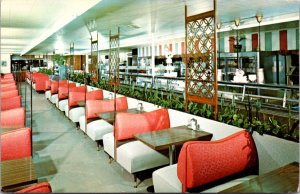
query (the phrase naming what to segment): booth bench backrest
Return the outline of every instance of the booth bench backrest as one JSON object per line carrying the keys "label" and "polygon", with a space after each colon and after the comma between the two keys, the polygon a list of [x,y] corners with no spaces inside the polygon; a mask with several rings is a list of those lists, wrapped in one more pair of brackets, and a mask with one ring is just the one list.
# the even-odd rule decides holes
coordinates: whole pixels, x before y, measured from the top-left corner
{"label": "booth bench backrest", "polygon": [[3,84],[10,84],[15,83],[17,82],[13,79],[1,79],[1,82],[0,83]]}
{"label": "booth bench backrest", "polygon": [[86,93],[86,100],[102,100],[104,98],[103,91],[104,90],[93,90],[95,91],[90,91]]}
{"label": "booth bench backrest", "polygon": [[41,182],[43,183],[38,183],[34,185],[32,185],[26,188],[20,190],[15,193],[51,193],[52,191],[51,185],[47,182]]}
{"label": "booth bench backrest", "polygon": [[78,101],[84,101],[86,96],[86,100],[102,100],[103,98],[103,90],[96,90],[88,92],[85,94],[84,90],[83,92],[70,92],[69,97],[69,107],[76,106]]}
{"label": "booth bench backrest", "polygon": [[45,86],[45,90],[50,90],[51,88],[51,84],[52,80],[48,79],[47,81],[46,79]]}
{"label": "booth bench backrest", "polygon": [[12,73],[9,73],[5,74],[1,74],[1,79],[13,78],[13,74]]}
{"label": "booth bench backrest", "polygon": [[254,174],[258,174],[258,157],[256,147],[253,139],[250,133],[244,130],[219,140],[213,141],[196,141],[186,142],[181,149],[178,160],[177,169],[177,174],[179,179],[182,184],[182,192],[186,192],[186,188],[192,188],[204,185],[232,175],[248,171]]}
{"label": "booth bench backrest", "polygon": [[1,92],[1,99],[9,98],[14,97],[19,95],[18,92],[17,88],[16,90],[12,90],[3,92]]}
{"label": "booth bench backrest", "polygon": [[1,111],[0,124],[1,128],[20,128],[25,127],[25,108],[23,107],[19,107],[21,108],[16,108],[3,111]]}
{"label": "booth bench backrest", "polygon": [[59,80],[59,84],[57,81],[52,81],[51,84],[51,94],[55,94],[58,93],[58,87],[61,86],[66,86],[68,82],[67,80]]}
{"label": "booth bench backrest", "polygon": [[0,134],[1,140],[1,159],[2,161],[7,160],[11,160],[26,157],[28,157],[32,156],[32,150],[31,145],[32,147],[31,134],[31,129],[29,128],[21,128],[19,129],[13,130]]}
{"label": "booth bench backrest", "polygon": [[39,79],[43,79],[44,80],[49,79],[49,76],[47,74],[39,73],[34,73],[32,76],[32,80],[34,83],[38,81]]}
{"label": "booth bench backrest", "polygon": [[[108,112],[114,111],[114,99],[110,99],[112,100],[87,100],[86,103],[86,119],[97,118],[99,117],[95,114],[97,113]],[[127,110],[128,108],[127,98],[125,97],[118,97],[120,98],[116,98],[116,110]]]}
{"label": "booth bench backrest", "polygon": [[14,97],[2,99],[0,103],[1,105],[1,111],[6,110],[17,108],[21,107],[22,103],[21,105],[21,96],[14,96]]}
{"label": "booth bench backrest", "polygon": [[12,85],[8,87],[8,86],[1,87],[1,92],[12,91],[13,90],[17,90],[17,86],[16,85]]}
{"label": "booth bench backrest", "polygon": [[68,93],[68,90],[72,89],[70,88],[74,88],[76,87],[76,83],[69,83],[69,87],[68,88],[68,84],[59,85],[58,94],[58,98],[61,99],[66,99],[67,97],[62,94]]}
{"label": "booth bench backrest", "polygon": [[146,112],[141,114],[127,113],[119,113],[116,115],[115,126],[115,130],[116,140],[122,140],[129,139],[133,138],[133,135],[139,133],[152,131],[170,128],[170,121],[168,111],[167,109],[159,109],[150,112]]}
{"label": "booth bench backrest", "polygon": [[12,83],[2,84],[1,82],[1,89],[7,88],[16,87],[16,83],[14,82]]}
{"label": "booth bench backrest", "polygon": [[84,99],[85,92],[86,90],[86,86],[78,86],[80,87],[76,87],[70,88],[69,92],[68,103],[69,108],[75,106],[77,106],[77,101],[85,100]]}

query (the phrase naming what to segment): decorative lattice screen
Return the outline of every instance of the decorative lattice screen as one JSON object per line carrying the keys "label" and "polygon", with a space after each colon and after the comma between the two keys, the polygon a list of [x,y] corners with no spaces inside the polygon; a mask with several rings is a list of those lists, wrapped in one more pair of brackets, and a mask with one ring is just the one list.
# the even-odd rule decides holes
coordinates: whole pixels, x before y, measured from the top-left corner
{"label": "decorative lattice screen", "polygon": [[118,30],[118,34],[113,36],[112,36],[110,31],[110,45],[109,62],[109,82],[110,84],[114,84],[119,85],[119,27]]}
{"label": "decorative lattice screen", "polygon": [[95,40],[92,39],[94,38],[91,38],[91,61],[89,71],[91,76],[91,80],[97,81],[98,79],[98,32]]}
{"label": "decorative lattice screen", "polygon": [[186,66],[186,110],[187,112],[188,102],[196,102],[202,104],[207,104],[211,105],[215,107],[215,120],[217,115],[217,109],[218,97],[217,92],[216,65],[215,50],[216,52],[215,43],[216,36],[215,27],[215,11],[211,11],[201,14],[191,16],[187,16],[187,9],[185,6],[186,20],[185,24],[186,30],[186,54],[185,58]]}

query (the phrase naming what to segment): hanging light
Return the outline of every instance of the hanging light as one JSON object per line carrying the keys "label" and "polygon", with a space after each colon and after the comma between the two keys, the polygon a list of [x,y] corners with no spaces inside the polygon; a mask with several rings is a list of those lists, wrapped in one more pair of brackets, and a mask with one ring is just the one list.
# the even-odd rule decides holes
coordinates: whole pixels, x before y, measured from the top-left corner
{"label": "hanging light", "polygon": [[258,40],[259,38],[258,43],[258,49],[259,55],[258,59],[259,57],[258,68],[260,65],[261,61],[261,57],[260,53],[261,49],[261,43],[260,30],[261,32],[260,28],[260,24],[263,18],[263,14],[261,12],[257,12],[256,15],[257,22],[259,23],[258,30]]}
{"label": "hanging light", "polygon": [[218,22],[217,25],[217,29],[220,30],[221,26],[221,22]]}
{"label": "hanging light", "polygon": [[240,24],[240,18],[235,18],[237,19],[234,19],[235,26],[238,27]]}
{"label": "hanging light", "polygon": [[263,15],[261,13],[257,13],[256,16],[257,22],[260,24],[263,18]]}

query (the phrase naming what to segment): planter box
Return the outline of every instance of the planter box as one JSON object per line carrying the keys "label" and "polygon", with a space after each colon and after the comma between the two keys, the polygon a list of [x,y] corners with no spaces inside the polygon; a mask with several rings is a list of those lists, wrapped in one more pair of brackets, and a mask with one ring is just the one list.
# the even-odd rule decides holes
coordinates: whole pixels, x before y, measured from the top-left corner
{"label": "planter box", "polygon": [[212,140],[216,140],[221,139],[239,131],[243,130],[243,129],[230,125],[216,121],[208,119],[194,115],[176,110],[170,109],[169,110],[168,108],[171,125],[171,127],[173,127],[181,125],[187,125],[189,120],[193,118],[195,118],[196,119],[198,124],[200,124],[200,129],[208,132],[213,134]]}
{"label": "planter box", "polygon": [[[294,142],[279,138],[269,135],[260,135],[256,132],[253,132],[253,138],[257,148],[259,160],[259,174],[265,173],[280,167],[284,165],[295,161],[299,162],[299,143]],[[169,113],[171,127],[182,125],[187,125],[189,119],[195,118],[200,125],[200,129],[209,132],[213,134],[212,140],[216,140],[224,138],[243,129],[230,125],[216,121],[204,118],[187,113],[172,109],[168,109]],[[135,98],[128,97],[128,108],[136,108],[138,103],[143,103],[144,109],[146,111],[150,111],[155,110],[161,108],[161,107],[151,103],[135,99]],[[109,95],[110,91],[103,90],[105,95]],[[124,95],[117,94],[117,96],[122,96]]]}
{"label": "planter box", "polygon": [[159,109],[160,107],[156,105],[155,104],[140,100],[134,99],[136,98],[127,97],[128,105],[129,108],[136,108],[138,103],[142,103],[143,105],[144,111],[148,111],[147,112]]}

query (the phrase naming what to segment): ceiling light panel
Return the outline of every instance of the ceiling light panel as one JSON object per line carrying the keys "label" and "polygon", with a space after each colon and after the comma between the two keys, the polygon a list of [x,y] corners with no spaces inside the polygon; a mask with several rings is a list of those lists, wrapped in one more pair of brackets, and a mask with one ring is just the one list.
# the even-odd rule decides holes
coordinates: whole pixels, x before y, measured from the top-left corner
{"label": "ceiling light panel", "polygon": [[12,27],[33,29],[36,31],[31,34],[32,39],[27,47],[23,49],[21,54],[25,54],[27,52],[32,48],[44,40],[67,24],[78,16],[85,12],[96,4],[102,0],[85,0],[83,4],[81,0],[28,0],[24,1],[18,0],[1,0],[1,12],[3,13],[1,18],[2,26],[7,27]]}

